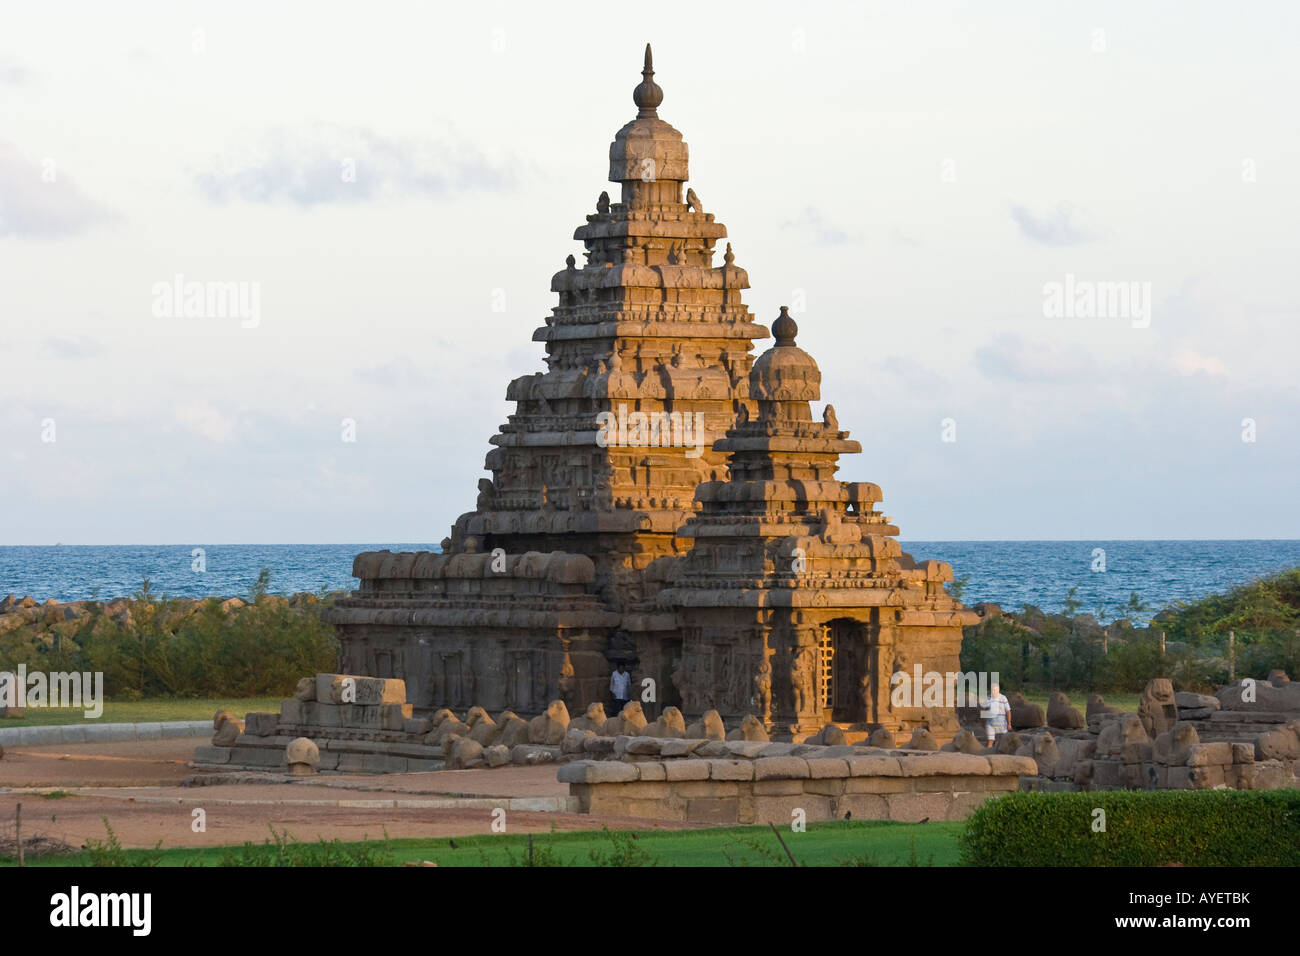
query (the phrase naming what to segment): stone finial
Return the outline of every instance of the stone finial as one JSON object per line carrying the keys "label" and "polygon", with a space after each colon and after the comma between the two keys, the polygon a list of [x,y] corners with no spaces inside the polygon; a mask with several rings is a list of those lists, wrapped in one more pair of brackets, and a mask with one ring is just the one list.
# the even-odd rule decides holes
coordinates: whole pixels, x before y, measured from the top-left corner
{"label": "stone finial", "polygon": [[730,243],[727,243],[724,258],[725,267],[731,267],[734,262],[734,255],[732,251],[732,247]]}
{"label": "stone finial", "polygon": [[772,326],[771,330],[776,339],[775,347],[789,347],[795,345],[795,338],[798,332],[797,323],[788,315],[788,306],[781,306],[780,314]]}
{"label": "stone finial", "polygon": [[663,102],[663,90],[652,80],[654,75],[651,45],[647,43],[644,57],[643,80],[634,90],[633,98],[635,104],[638,108],[638,118],[657,118],[657,107]]}

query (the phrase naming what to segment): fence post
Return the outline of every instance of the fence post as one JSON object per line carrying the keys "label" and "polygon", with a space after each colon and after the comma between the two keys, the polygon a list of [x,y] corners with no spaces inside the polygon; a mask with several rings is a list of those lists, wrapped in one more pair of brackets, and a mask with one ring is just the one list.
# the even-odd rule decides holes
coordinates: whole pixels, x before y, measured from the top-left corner
{"label": "fence post", "polygon": [[1228,637],[1228,669],[1229,683],[1235,682],[1235,632],[1230,630]]}
{"label": "fence post", "polygon": [[16,821],[15,825],[16,831],[17,855],[19,867],[24,867],[25,863],[22,833],[22,805],[20,801],[16,807]]}
{"label": "fence post", "polygon": [[1160,633],[1160,651],[1163,657],[1166,653],[1166,636],[1165,631],[1162,630]]}

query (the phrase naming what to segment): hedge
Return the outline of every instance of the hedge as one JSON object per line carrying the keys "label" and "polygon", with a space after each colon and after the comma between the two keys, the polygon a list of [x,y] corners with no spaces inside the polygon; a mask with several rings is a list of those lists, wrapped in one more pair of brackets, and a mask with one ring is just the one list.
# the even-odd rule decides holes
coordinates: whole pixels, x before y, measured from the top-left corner
{"label": "hedge", "polygon": [[[1023,792],[988,801],[973,814],[958,841],[964,866],[1155,866],[1175,864],[1198,866],[1300,866],[1300,789],[1270,791],[1101,791],[1070,793]],[[1094,832],[1095,809],[1105,810],[1104,832]]]}

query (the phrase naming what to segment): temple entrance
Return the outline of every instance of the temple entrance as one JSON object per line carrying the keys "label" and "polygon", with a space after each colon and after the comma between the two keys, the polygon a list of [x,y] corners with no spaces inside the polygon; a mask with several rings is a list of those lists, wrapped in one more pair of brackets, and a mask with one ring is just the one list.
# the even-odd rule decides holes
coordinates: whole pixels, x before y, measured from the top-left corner
{"label": "temple entrance", "polygon": [[868,642],[868,624],[844,617],[827,622],[819,643],[818,689],[822,708],[830,711],[832,721],[840,723],[854,723],[867,721],[869,717],[862,691],[862,676],[870,674],[871,670]]}

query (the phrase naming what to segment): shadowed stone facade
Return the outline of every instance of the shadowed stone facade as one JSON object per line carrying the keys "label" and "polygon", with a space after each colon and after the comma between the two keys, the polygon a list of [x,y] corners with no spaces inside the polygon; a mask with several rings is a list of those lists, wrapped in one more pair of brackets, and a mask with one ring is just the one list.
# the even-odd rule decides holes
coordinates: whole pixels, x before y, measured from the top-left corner
{"label": "shadowed stone facade", "polygon": [[875,484],[835,480],[838,455],[861,451],[827,409],[814,421],[809,403],[820,399],[820,374],[813,359],[793,344],[797,328],[784,309],[773,327],[778,344],[754,359],[753,342],[769,336],[740,298],[749,281],[728,246],[715,265],[716,244],[728,234],[688,188],[688,151],[680,133],[657,116],[662,99],[647,46],[643,79],[633,93],[638,115],[618,132],[610,149],[610,181],[620,185],[619,202],[604,193],[575,235],[587,249],[581,268],[572,255],[551,283],[560,301],[533,339],[545,343],[547,370],[513,380],[506,393],[517,409],[492,439],[475,510],[457,519],[440,555],[373,553],[358,555],[353,569],[362,586],[332,612],[343,641],[342,671],[404,679],[416,711],[475,705],[537,715],[558,697],[575,713],[607,697],[612,660],[632,664],[634,695],[650,677],[656,693],[647,713],[675,704],[693,715],[713,708],[729,720],[753,713],[778,734],[807,735],[831,720],[903,730],[927,723],[941,740],[958,729],[951,709],[891,706],[888,677],[897,670],[957,671],[962,626],[978,620],[943,592],[952,570],[939,562],[914,563],[896,543],[897,529],[873,509],[882,494]]}

